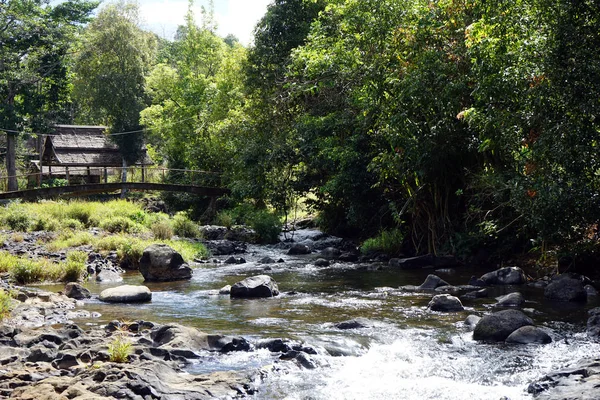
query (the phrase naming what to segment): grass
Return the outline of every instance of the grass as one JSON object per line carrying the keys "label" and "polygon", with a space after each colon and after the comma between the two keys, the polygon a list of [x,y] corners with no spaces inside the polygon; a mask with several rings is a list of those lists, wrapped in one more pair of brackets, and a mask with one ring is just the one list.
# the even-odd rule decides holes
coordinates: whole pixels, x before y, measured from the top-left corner
{"label": "grass", "polygon": [[60,281],[68,282],[80,280],[86,271],[85,266],[85,262],[87,259],[87,253],[80,251],[72,251],[68,253],[66,261],[57,263],[45,258],[28,258],[15,256],[5,251],[0,251],[0,272],[4,273],[8,272],[13,280],[20,284],[25,284],[49,281],[55,282]]}
{"label": "grass", "polygon": [[396,255],[401,253],[403,244],[404,236],[399,229],[392,229],[390,230],[385,230],[380,232],[378,236],[365,240],[360,248],[361,253],[366,254],[381,252],[390,255]]}
{"label": "grass", "polygon": [[125,363],[129,361],[129,357],[132,352],[132,343],[128,340],[124,338],[121,334],[117,334],[113,340],[108,346],[108,350],[109,360],[116,363]]}
{"label": "grass", "polygon": [[10,315],[11,308],[12,304],[12,297],[9,292],[3,291],[5,290],[0,289],[0,321],[1,321],[5,318]]}

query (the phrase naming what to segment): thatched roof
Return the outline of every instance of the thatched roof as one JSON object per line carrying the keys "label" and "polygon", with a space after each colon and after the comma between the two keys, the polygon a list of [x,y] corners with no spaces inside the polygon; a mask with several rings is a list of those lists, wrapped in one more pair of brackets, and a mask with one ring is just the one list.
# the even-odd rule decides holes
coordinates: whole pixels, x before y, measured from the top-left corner
{"label": "thatched roof", "polygon": [[[100,126],[56,125],[56,134],[47,136],[42,147],[42,154],[41,158],[43,166],[50,165],[54,166],[77,167],[121,167],[123,161],[117,145],[110,141],[109,137],[103,134],[107,127]],[[152,162],[147,155],[145,145],[142,150],[143,155],[136,165],[152,165]]]}

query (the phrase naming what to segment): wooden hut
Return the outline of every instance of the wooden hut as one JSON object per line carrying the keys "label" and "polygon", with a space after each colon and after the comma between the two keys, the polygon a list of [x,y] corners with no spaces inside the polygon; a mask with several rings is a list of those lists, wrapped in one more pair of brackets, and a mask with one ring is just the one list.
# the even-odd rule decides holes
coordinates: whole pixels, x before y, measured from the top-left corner
{"label": "wooden hut", "polygon": [[[106,127],[99,126],[56,125],[54,134],[42,136],[38,145],[39,159],[33,161],[34,169],[38,175],[37,184],[50,179],[64,179],[69,183],[99,183],[107,180],[108,175],[119,175],[124,163],[118,148],[105,133]],[[142,150],[142,155],[135,166],[144,168],[152,163],[144,146]]]}

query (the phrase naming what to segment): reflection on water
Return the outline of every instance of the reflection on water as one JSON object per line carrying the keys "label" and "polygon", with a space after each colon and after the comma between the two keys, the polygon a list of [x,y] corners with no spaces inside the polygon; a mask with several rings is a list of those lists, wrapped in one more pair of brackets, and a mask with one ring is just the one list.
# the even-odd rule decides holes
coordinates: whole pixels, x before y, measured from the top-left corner
{"label": "reflection on water", "polygon": [[[527,384],[545,373],[600,350],[600,345],[588,341],[582,332],[587,310],[595,304],[565,310],[545,302],[540,290],[518,287],[527,299],[526,310],[538,324],[547,328],[554,340],[550,345],[513,346],[480,344],[472,341],[462,322],[469,313],[481,314],[491,311],[493,299],[463,301],[468,311],[448,314],[428,312],[426,306],[433,294],[403,292],[396,289],[401,285],[419,285],[431,271],[401,271],[386,269],[357,269],[355,265],[338,263],[328,268],[316,268],[312,263],[314,256],[289,257],[280,249],[252,246],[245,258],[251,262],[241,265],[207,264],[195,270],[190,282],[146,283],[154,293],[152,303],[131,305],[105,304],[93,299],[87,302],[86,309],[102,313],[102,318],[86,322],[93,324],[104,324],[110,320],[147,320],[161,323],[174,322],[185,324],[207,332],[242,335],[250,339],[278,337],[305,342],[320,352],[314,357],[320,367],[314,370],[287,367],[270,374],[257,397],[261,399],[499,399],[504,395],[513,400],[530,398],[526,391]],[[269,299],[234,299],[214,294],[215,290],[249,276],[264,273],[271,275],[278,283],[282,295]],[[236,353],[212,359],[210,355],[190,368],[191,373],[200,373],[214,370],[257,368],[274,362],[267,350],[248,353]],[[441,277],[453,284],[465,284],[471,275],[481,275],[482,271],[462,267]],[[358,317],[369,319],[371,327],[347,331],[336,330],[334,323]],[[255,262],[266,255],[285,259],[285,263],[261,265]],[[143,284],[139,273],[129,273],[121,284]],[[88,283],[87,287],[96,294],[112,285]],[[512,288],[497,288],[497,295],[503,294]]]}

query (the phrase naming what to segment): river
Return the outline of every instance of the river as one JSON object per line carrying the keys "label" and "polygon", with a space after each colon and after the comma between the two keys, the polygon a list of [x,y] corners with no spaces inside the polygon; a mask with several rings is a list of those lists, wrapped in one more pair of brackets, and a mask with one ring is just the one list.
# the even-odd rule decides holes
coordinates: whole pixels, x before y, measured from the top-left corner
{"label": "river", "polygon": [[[313,369],[282,367],[267,350],[233,353],[217,357],[206,357],[188,367],[190,373],[220,370],[259,368],[275,365],[262,383],[256,399],[296,399],[300,400],[351,399],[396,399],[499,400],[504,396],[512,400],[533,398],[527,392],[527,384],[547,373],[600,350],[600,345],[585,336],[586,310],[597,305],[575,306],[551,304],[544,300],[542,290],[524,287],[512,288],[508,287],[496,288],[498,295],[519,289],[527,300],[523,310],[551,335],[553,342],[547,345],[522,345],[484,344],[473,341],[463,322],[469,314],[481,315],[493,311],[494,298],[464,300],[465,312],[443,313],[427,311],[427,305],[433,294],[408,292],[397,288],[406,285],[419,285],[432,270],[402,271],[375,264],[335,263],[326,268],[314,266],[315,255],[288,256],[281,246],[252,246],[242,255],[248,262],[244,264],[203,264],[195,270],[191,281],[164,283],[144,283],[140,273],[127,273],[124,278],[125,284],[145,284],[153,291],[152,303],[131,305],[103,304],[96,300],[86,302],[86,309],[103,314],[98,319],[90,320],[88,324],[99,325],[115,319],[127,321],[140,320],[181,323],[207,332],[240,335],[252,340],[264,338],[283,338],[301,342],[316,349],[318,354],[310,356],[317,368]],[[234,299],[213,293],[220,288],[256,274],[268,274],[278,282],[281,296],[267,299]],[[466,284],[471,275],[478,276],[494,268],[481,269],[466,266],[439,272],[440,276],[452,284]],[[333,324],[354,318],[366,318],[368,328],[338,330]],[[276,259],[283,258],[285,262],[265,265],[256,262],[266,254]],[[94,293],[116,285],[88,283],[87,287]],[[310,241],[310,230],[301,239]]]}

